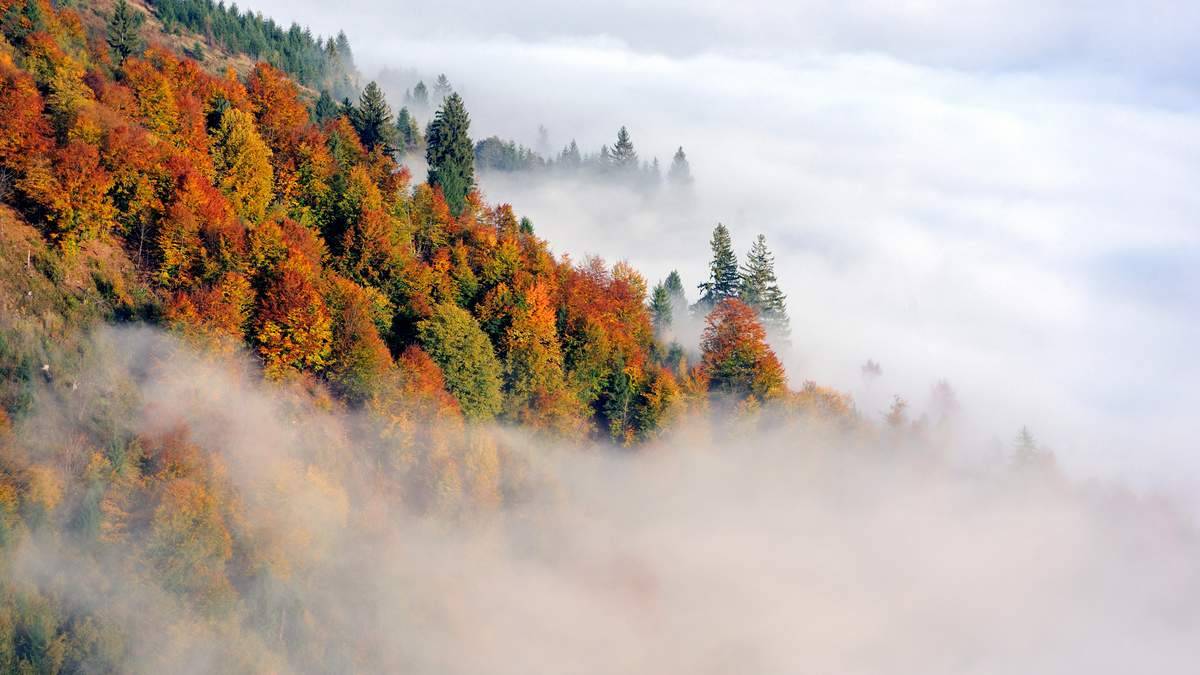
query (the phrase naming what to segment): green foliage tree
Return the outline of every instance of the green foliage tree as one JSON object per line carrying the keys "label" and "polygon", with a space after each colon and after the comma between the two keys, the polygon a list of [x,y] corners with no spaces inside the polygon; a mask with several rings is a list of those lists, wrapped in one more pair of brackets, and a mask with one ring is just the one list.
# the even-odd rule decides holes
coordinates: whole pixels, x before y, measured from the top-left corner
{"label": "green foliage tree", "polygon": [[623,125],[618,132],[616,143],[609,152],[609,162],[614,169],[620,172],[631,171],[638,168],[638,157],[627,128]]}
{"label": "green foliage tree", "polygon": [[664,285],[672,301],[676,307],[686,307],[687,303],[684,287],[680,275],[676,270],[672,270],[665,279]]}
{"label": "green foliage tree", "polygon": [[427,145],[426,156],[429,167],[429,184],[440,186],[453,215],[460,215],[464,207],[466,195],[474,186],[474,150],[469,134],[470,118],[459,95],[455,93],[447,97],[430,125],[426,141]]}
{"label": "green foliage tree", "polygon": [[141,51],[143,43],[140,30],[145,18],[142,13],[131,8],[125,0],[118,0],[107,25],[107,42],[114,57],[118,63],[122,62],[128,57]]}
{"label": "green foliage tree", "polygon": [[429,103],[429,98],[428,89],[422,80],[417,82],[412,91],[412,103],[416,106],[418,110],[427,110]]}
{"label": "green foliage tree", "polygon": [[381,147],[390,152],[393,136],[392,113],[383,93],[378,84],[372,80],[364,89],[354,110],[351,120],[364,146],[369,150]]}
{"label": "green foliage tree", "polygon": [[289,74],[302,84],[317,89],[328,89],[335,99],[351,95],[357,90],[358,75],[348,39],[341,32],[334,38],[323,39],[294,23],[286,27],[249,10],[240,11],[236,3],[215,2],[211,0],[147,0],[148,4],[167,28],[182,27],[207,36],[215,43],[234,53],[245,54],[256,60],[266,61]]}
{"label": "green foliage tree", "polygon": [[670,293],[664,282],[660,282],[653,287],[650,302],[650,309],[655,330],[660,332],[672,326],[673,310]]}
{"label": "green foliage tree", "polygon": [[690,187],[693,182],[690,166],[686,154],[681,145],[674,155],[672,162],[667,174],[667,180],[670,185],[674,187]]}
{"label": "green foliage tree", "polygon": [[439,74],[435,82],[433,90],[434,94],[434,100],[440,104],[451,92],[452,88],[446,74]]}
{"label": "green foliage tree", "polygon": [[323,124],[338,117],[340,113],[339,107],[327,90],[323,89],[313,108],[313,117],[315,122],[319,124]]}
{"label": "green foliage tree", "polygon": [[436,307],[429,318],[418,323],[418,338],[423,348],[442,369],[448,390],[456,397],[466,417],[477,420],[488,420],[500,411],[502,403],[501,386],[501,365],[494,352],[490,341],[473,316],[465,310],[452,303],[444,303]]}
{"label": "green foliage tree", "polygon": [[402,107],[396,117],[396,141],[401,150],[410,150],[418,147],[422,143],[421,134],[416,119],[412,115],[407,107]]}
{"label": "green foliage tree", "polygon": [[740,276],[736,257],[728,229],[722,224],[718,222],[710,241],[712,256],[709,267],[709,280],[697,286],[701,291],[701,297],[699,301],[699,309],[706,312],[724,299],[738,297],[740,288]]}
{"label": "green foliage tree", "polygon": [[770,329],[786,334],[789,322],[786,309],[786,296],[780,289],[774,269],[774,258],[767,246],[764,235],[759,234],[748,254],[746,263],[741,270],[740,298],[758,312],[765,325]]}

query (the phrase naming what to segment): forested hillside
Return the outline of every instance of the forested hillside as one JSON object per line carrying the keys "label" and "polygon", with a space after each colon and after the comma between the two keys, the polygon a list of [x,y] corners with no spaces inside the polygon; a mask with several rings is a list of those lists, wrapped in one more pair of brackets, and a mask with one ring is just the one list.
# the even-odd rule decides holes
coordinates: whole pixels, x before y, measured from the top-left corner
{"label": "forested hillside", "polygon": [[[445,521],[478,520],[523,500],[542,477],[505,429],[556,447],[571,443],[635,453],[704,411],[747,429],[803,420],[863,439],[937,439],[942,418],[911,422],[900,400],[882,426],[860,417],[849,397],[810,383],[789,382],[767,338],[803,340],[803,324],[789,321],[767,243],[760,237],[740,266],[727,228],[715,227],[712,269],[693,304],[678,274],[653,285],[625,263],[557,256],[515,204],[488,204],[475,187],[475,160],[498,164],[528,156],[498,141],[474,144],[467,101],[449,93],[422,134],[430,174],[415,177],[395,159],[414,123],[392,111],[373,82],[360,92],[346,36],[324,39],[208,1],[150,1],[166,30],[186,29],[212,42],[196,47],[149,29],[140,7],[119,1],[101,22],[41,0],[0,0],[0,404],[0,542],[8,571],[33,549],[88,559],[94,602],[75,602],[52,574],[40,585],[0,582],[0,672],[122,672],[136,656],[139,670],[163,671],[195,655],[149,650],[130,634],[130,618],[145,608],[120,603],[121,579],[137,578],[179,617],[175,633],[217,635],[227,649],[204,657],[215,672],[386,670],[397,664],[372,662],[372,642],[331,645],[318,636],[342,616],[307,605],[296,590],[337,572],[321,565],[321,541],[302,503],[272,512],[269,497],[300,487],[364,532],[402,512]],[[239,477],[240,464],[139,393],[147,380],[201,388],[219,364],[241,374],[221,394],[259,387],[279,395],[299,448],[255,490]],[[262,60],[242,76],[196,59],[211,45]],[[643,172],[625,129],[604,162],[639,175]],[[691,182],[682,148],[670,176],[681,186]],[[187,379],[162,375],[188,358],[198,362]],[[160,329],[170,337],[103,329],[114,325]],[[200,395],[185,411],[218,405]],[[558,160],[582,162],[576,147]]]}

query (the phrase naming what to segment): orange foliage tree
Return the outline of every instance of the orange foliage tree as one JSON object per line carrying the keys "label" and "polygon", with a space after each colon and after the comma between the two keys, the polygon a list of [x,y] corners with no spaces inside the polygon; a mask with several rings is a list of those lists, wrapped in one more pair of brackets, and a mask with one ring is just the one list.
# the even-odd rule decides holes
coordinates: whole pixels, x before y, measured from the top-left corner
{"label": "orange foliage tree", "polygon": [[752,396],[759,400],[777,397],[786,391],[786,381],[782,365],[767,343],[765,331],[752,308],[734,297],[720,301],[708,316],[701,342],[702,366],[709,380],[711,389],[739,397]]}

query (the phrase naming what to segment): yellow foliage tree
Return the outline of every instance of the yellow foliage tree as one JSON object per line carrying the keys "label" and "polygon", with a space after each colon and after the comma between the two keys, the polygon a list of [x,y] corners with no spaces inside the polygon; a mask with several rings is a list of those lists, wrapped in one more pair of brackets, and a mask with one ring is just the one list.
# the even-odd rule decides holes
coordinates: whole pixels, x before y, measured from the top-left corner
{"label": "yellow foliage tree", "polygon": [[273,174],[270,162],[271,152],[256,130],[254,119],[249,113],[230,107],[223,113],[218,127],[212,139],[211,152],[216,174],[216,183],[230,201],[235,213],[253,223],[261,222],[273,198]]}

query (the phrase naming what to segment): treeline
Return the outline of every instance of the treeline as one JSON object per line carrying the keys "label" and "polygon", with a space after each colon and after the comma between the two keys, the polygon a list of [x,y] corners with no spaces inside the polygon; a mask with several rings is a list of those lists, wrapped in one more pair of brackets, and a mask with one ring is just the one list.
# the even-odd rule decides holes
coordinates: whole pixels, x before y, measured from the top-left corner
{"label": "treeline", "polygon": [[210,0],[147,0],[169,33],[180,27],[201,34],[214,43],[232,52],[246,54],[257,60],[265,61],[289,74],[299,82],[311,88],[328,91],[337,98],[357,95],[359,78],[348,39],[343,32],[328,38],[314,37],[310,30],[295,23],[286,28],[260,13],[239,10],[237,3],[214,2]]}
{"label": "treeline", "polygon": [[665,186],[675,190],[687,190],[692,186],[693,178],[687,155],[681,146],[677,149],[665,174],[656,156],[648,161],[639,157],[628,129],[623,126],[618,130],[613,145],[604,144],[597,152],[584,153],[574,139],[556,155],[546,157],[530,148],[493,136],[479,141],[475,147],[476,161],[479,169],[506,172],[543,172],[558,175],[574,175],[616,182],[646,191],[653,191]]}

